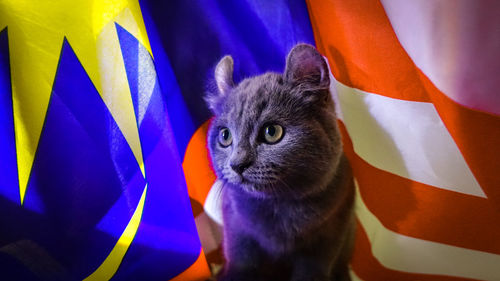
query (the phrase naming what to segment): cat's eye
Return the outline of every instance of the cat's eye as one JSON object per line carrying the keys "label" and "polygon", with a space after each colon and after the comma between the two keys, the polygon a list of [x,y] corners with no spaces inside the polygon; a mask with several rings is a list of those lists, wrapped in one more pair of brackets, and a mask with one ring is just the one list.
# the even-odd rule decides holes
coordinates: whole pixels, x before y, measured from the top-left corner
{"label": "cat's eye", "polygon": [[219,142],[222,147],[228,147],[232,142],[232,136],[230,130],[227,128],[225,127],[220,129],[218,139]]}
{"label": "cat's eye", "polygon": [[276,143],[282,139],[284,131],[282,126],[275,124],[271,124],[273,125],[268,125],[264,127],[264,132],[263,130],[264,139],[267,143],[272,144]]}

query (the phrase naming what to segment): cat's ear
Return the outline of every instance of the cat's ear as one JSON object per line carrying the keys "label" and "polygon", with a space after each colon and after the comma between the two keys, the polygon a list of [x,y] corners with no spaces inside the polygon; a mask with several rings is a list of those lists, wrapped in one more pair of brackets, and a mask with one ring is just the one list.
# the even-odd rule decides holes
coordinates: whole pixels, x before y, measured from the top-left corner
{"label": "cat's ear", "polygon": [[214,73],[217,86],[219,94],[225,95],[230,90],[234,87],[233,76],[233,69],[234,63],[232,57],[227,55],[221,59],[217,65]]}
{"label": "cat's ear", "polygon": [[298,44],[292,49],[288,55],[284,75],[285,81],[286,81],[295,85],[300,84],[306,84],[313,89],[322,89],[329,88],[330,80],[328,67],[324,58],[312,45],[306,44]]}
{"label": "cat's ear", "polygon": [[215,80],[217,87],[217,91],[213,92],[209,92],[205,97],[207,104],[214,114],[218,104],[228,93],[234,86],[233,77],[233,65],[234,65],[232,57],[227,55],[220,60],[215,68],[214,74]]}

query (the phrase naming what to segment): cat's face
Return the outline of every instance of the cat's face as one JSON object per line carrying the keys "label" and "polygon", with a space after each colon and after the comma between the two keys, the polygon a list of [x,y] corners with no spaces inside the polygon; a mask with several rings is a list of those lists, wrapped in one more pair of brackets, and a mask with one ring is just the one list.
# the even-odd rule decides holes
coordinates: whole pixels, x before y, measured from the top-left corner
{"label": "cat's face", "polygon": [[[311,193],[324,186],[324,179],[331,177],[341,152],[340,142],[332,103],[328,89],[328,72],[316,74],[321,75],[315,78],[308,72],[305,80],[298,81],[296,73],[290,73],[294,52],[300,46],[317,61],[313,61],[318,68],[311,68],[309,57],[304,58],[307,69],[299,65],[294,65],[296,71],[328,71],[320,67],[327,67],[322,58],[311,46],[299,45],[289,55],[285,74],[269,73],[248,79],[235,86],[227,78],[228,69],[220,69],[223,59],[215,71],[220,71],[218,81],[219,93],[206,99],[215,115],[209,130],[208,140],[213,166],[218,178],[245,192],[261,197],[278,196],[301,197]],[[230,68],[232,74],[232,65],[225,65]],[[304,61],[303,52],[300,59]],[[225,80],[221,82],[221,75]]]}

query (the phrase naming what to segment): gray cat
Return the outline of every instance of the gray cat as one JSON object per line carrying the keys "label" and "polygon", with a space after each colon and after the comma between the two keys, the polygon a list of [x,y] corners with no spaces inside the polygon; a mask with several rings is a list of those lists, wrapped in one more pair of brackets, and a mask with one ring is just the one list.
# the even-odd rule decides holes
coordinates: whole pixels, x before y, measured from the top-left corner
{"label": "gray cat", "polygon": [[311,45],[299,44],[292,49],[288,56],[284,73],[267,73],[244,80],[237,85],[232,82],[233,61],[230,56],[224,57],[216,66],[215,77],[218,90],[207,94],[206,101],[215,116],[208,133],[208,143],[213,166],[219,180],[223,182],[222,201],[224,228],[223,249],[227,264],[217,280],[349,280],[348,267],[355,225],[353,213],[354,189],[350,167],[343,153],[333,102],[329,89],[329,70],[323,57]]}

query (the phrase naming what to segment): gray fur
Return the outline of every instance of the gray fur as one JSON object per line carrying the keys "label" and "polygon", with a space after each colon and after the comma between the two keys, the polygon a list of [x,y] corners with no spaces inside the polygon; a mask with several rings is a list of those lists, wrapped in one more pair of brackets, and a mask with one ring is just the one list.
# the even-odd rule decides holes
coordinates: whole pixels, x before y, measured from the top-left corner
{"label": "gray fur", "polygon": [[[343,152],[332,99],[329,90],[328,68],[322,56],[311,45],[299,44],[293,48],[288,57],[284,74],[267,73],[241,81],[238,85],[234,86],[231,73],[227,72],[228,56],[221,60],[215,72],[219,91],[207,94],[206,101],[215,115],[208,134],[209,149],[214,169],[219,180],[223,182],[224,251],[227,263],[219,280],[334,280],[348,280],[347,265],[350,255],[354,226],[352,211],[354,192],[351,171]],[[270,124],[280,124],[285,130],[281,140],[274,144],[269,144],[262,140],[263,128]],[[220,128],[228,127],[232,135],[232,145],[223,148],[218,141]],[[243,165],[245,169],[237,170],[233,167]]]}

